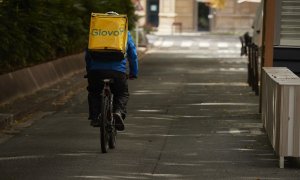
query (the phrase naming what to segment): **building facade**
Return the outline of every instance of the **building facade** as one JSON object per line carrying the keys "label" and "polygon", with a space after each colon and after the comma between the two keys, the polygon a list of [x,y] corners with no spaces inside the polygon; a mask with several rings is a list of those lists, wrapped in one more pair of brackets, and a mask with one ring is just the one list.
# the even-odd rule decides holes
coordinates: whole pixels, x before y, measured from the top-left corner
{"label": "building facade", "polygon": [[201,31],[222,32],[241,32],[250,31],[252,26],[258,4],[259,3],[247,2],[240,3],[236,0],[226,0],[225,7],[218,9],[210,7],[209,0],[136,0],[135,2],[139,4],[141,8],[138,9],[137,13],[140,17],[139,24],[141,26],[154,27],[158,32],[168,34],[180,32],[197,32]]}

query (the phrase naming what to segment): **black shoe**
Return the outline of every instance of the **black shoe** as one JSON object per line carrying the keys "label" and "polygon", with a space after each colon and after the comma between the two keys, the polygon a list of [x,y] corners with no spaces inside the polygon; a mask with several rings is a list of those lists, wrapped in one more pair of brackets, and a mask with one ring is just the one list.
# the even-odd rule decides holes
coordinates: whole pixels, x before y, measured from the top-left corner
{"label": "black shoe", "polygon": [[93,119],[90,121],[90,125],[94,127],[100,127],[100,123],[99,120],[95,119]]}
{"label": "black shoe", "polygon": [[121,113],[115,113],[114,112],[113,117],[115,121],[115,124],[116,130],[121,131],[123,131],[125,128],[123,119]]}

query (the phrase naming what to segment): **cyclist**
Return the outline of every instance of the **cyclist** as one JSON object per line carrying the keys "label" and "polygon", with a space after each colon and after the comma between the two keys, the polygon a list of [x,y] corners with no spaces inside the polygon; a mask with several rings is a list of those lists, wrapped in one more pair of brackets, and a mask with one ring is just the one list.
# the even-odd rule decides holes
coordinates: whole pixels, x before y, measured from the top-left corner
{"label": "cyclist", "polygon": [[[90,53],[87,49],[85,55],[86,67],[88,82],[88,88],[87,86],[88,93],[89,115],[90,124],[95,127],[99,126],[99,122],[97,119],[100,113],[101,105],[101,92],[103,88],[103,82],[100,80],[107,78],[113,79],[113,83],[111,86],[111,90],[114,96],[113,103],[113,116],[116,122],[116,129],[119,131],[123,131],[125,127],[124,124],[124,120],[126,116],[126,107],[129,97],[128,85],[127,81],[127,77],[126,73],[127,69],[126,63],[129,62],[129,79],[136,79],[138,72],[138,62],[137,51],[131,35],[128,30],[127,51],[126,49],[127,58],[120,61],[105,61],[105,59],[96,59],[97,57],[94,53]],[[113,14],[118,15],[118,13],[110,11],[112,12],[107,12],[107,14]]]}

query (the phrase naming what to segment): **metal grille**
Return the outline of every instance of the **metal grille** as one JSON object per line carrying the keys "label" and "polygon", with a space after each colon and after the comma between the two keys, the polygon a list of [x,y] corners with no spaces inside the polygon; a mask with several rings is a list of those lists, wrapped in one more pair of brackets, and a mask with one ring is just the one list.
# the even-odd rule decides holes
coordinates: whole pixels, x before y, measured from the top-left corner
{"label": "metal grille", "polygon": [[296,46],[300,46],[300,1],[298,0],[282,0],[281,22],[280,45]]}

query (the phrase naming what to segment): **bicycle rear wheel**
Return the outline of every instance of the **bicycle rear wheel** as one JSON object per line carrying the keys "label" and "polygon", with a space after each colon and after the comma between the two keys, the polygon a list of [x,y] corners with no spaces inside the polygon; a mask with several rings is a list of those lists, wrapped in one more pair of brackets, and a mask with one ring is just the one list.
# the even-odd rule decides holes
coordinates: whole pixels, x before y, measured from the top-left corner
{"label": "bicycle rear wheel", "polygon": [[113,118],[113,113],[112,115],[113,109],[113,95],[112,95],[108,98],[110,98],[110,104],[109,111],[110,109],[108,116],[109,114],[110,124],[109,139],[109,147],[110,149],[114,149],[116,145],[116,140],[117,132],[115,126],[115,120]]}
{"label": "bicycle rear wheel", "polygon": [[109,125],[107,117],[109,110],[109,101],[107,96],[103,96],[102,99],[101,113],[100,130],[100,139],[101,149],[102,153],[107,153],[109,146],[109,135],[108,128],[107,128]]}

